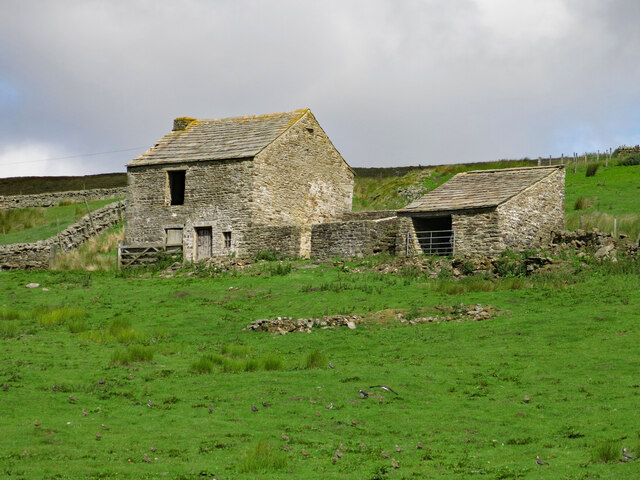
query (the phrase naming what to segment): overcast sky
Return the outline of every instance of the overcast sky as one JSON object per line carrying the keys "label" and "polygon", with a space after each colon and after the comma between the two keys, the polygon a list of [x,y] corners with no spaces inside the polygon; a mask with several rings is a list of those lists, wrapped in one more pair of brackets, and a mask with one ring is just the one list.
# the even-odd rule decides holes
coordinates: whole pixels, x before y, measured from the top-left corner
{"label": "overcast sky", "polygon": [[360,167],[439,164],[556,155],[640,144],[640,0],[194,0],[58,1],[0,0],[0,177],[34,175],[75,175],[125,171],[125,164],[170,131],[174,116],[212,118],[280,112],[309,107],[350,166]]}

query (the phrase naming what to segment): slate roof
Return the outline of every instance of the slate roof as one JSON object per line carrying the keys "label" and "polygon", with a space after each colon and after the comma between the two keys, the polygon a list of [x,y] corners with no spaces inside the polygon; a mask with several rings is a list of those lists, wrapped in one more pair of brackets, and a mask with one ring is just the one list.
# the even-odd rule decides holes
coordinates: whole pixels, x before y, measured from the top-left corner
{"label": "slate roof", "polygon": [[549,167],[531,167],[489,170],[478,170],[460,173],[445,183],[398,211],[401,214],[453,211],[496,207],[538,182],[551,175],[562,166],[551,166]]}
{"label": "slate roof", "polygon": [[308,109],[267,115],[218,119],[176,119],[175,124],[182,123],[187,125],[180,130],[175,129],[165,136],[153,147],[131,161],[127,166],[151,165],[214,160],[219,160],[254,157],[307,113]]}

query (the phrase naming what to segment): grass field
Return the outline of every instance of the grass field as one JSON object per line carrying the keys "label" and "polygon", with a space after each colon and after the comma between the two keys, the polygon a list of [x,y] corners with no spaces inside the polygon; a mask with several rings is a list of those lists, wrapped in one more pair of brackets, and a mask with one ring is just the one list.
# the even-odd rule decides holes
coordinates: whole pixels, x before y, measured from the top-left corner
{"label": "grass field", "polygon": [[[620,462],[622,446],[640,457],[639,383],[640,261],[619,256],[617,264],[568,255],[551,272],[525,277],[453,279],[445,272],[433,279],[407,264],[382,274],[383,264],[401,261],[387,258],[317,263],[307,260],[260,262],[241,271],[223,272],[196,264],[167,279],[161,271],[93,272],[71,271],[0,272],[0,478],[251,479],[413,479],[436,478],[543,479],[640,479],[640,461]],[[582,224],[607,230],[617,217],[619,232],[638,232],[640,165],[616,166],[614,162],[587,178],[585,166],[566,170],[566,220],[570,229]],[[363,172],[356,180],[355,208],[393,208],[407,203],[397,190],[419,185],[429,191],[458,172],[478,165]],[[354,330],[344,327],[278,335],[244,330],[254,319],[281,317],[307,318],[336,314],[362,314],[366,320]],[[59,268],[109,268],[113,263],[113,246],[122,235],[121,226],[59,260]],[[500,312],[490,320],[409,324],[396,319],[400,311],[408,319],[459,304],[494,306]],[[84,214],[84,205],[71,205],[39,212],[48,224],[6,234],[7,243],[46,238]],[[387,392],[372,385],[387,385],[399,394]],[[550,465],[536,465],[536,454]]]}
{"label": "grass field", "polygon": [[[5,244],[34,242],[52,237],[87,214],[87,206],[83,203],[71,203],[71,204],[45,208],[30,208],[6,210],[0,210],[0,243]],[[93,211],[117,200],[116,199],[88,201],[89,210]]]}
{"label": "grass field", "polygon": [[[0,272],[0,344],[0,406],[0,475],[4,478],[213,478],[240,479],[322,478],[349,479],[467,478],[632,479],[640,475],[640,463],[618,463],[622,446],[640,454],[640,421],[636,413],[640,391],[639,370],[640,270],[637,260],[606,264],[568,259],[566,270],[522,279],[429,279],[406,266],[394,274],[377,273],[377,260],[315,264],[305,261],[259,263],[244,272],[219,273],[199,267],[186,276],[163,278],[157,274],[116,276],[112,273]],[[302,317],[382,311],[354,330],[344,328],[278,335],[243,330],[253,319],[281,316]],[[463,304],[493,305],[502,312],[486,322],[398,323],[387,308],[417,312],[421,307]],[[398,395],[375,389],[371,385],[389,385]],[[551,465],[536,466],[536,455]],[[41,288],[24,288],[30,282],[39,282]],[[361,399],[359,388],[371,394]]]}

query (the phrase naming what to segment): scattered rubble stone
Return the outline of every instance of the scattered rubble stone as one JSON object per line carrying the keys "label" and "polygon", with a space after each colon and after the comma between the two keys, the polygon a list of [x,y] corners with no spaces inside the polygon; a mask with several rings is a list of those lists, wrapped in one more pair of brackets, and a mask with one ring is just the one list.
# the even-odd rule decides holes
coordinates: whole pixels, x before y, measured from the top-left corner
{"label": "scattered rubble stone", "polygon": [[31,289],[40,287],[40,284],[38,283],[30,283],[26,285],[26,288],[30,288]]}
{"label": "scattered rubble stone", "polygon": [[[277,317],[273,319],[259,319],[252,322],[245,330],[266,332],[283,335],[289,333],[310,333],[314,327],[326,329],[345,326],[350,329],[356,329],[358,324],[364,323],[376,317],[376,314],[370,315],[357,315],[340,315],[324,316],[320,318],[305,318]],[[432,308],[438,312],[432,315],[421,317],[408,317],[407,312],[395,312],[394,320],[412,325],[427,323],[435,323],[453,321],[481,321],[491,319],[500,310],[490,305],[484,306],[480,304],[474,305],[467,305],[462,304],[454,306],[437,306]]]}

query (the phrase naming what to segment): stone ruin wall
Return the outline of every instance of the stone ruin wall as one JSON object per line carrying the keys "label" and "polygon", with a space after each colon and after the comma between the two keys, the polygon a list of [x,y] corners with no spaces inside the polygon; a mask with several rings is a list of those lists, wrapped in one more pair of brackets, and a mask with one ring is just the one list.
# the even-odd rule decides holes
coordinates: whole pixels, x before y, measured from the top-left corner
{"label": "stone ruin wall", "polygon": [[504,237],[504,248],[509,248],[514,250],[535,249],[548,246],[551,241],[552,233],[564,230],[564,192],[565,170],[561,168],[498,207],[500,229]]}
{"label": "stone ruin wall", "polygon": [[122,187],[118,188],[110,188],[86,190],[59,192],[53,192],[38,194],[24,195],[0,196],[0,208],[5,209],[37,207],[50,207],[58,205],[60,202],[69,201],[76,203],[87,201],[100,200],[113,198],[126,197],[127,193],[127,187]]}
{"label": "stone ruin wall", "polygon": [[124,214],[124,202],[115,202],[84,216],[74,224],[68,227],[57,235],[46,240],[30,243],[23,243],[4,245],[0,245],[0,270],[17,269],[49,269],[57,251],[67,251],[77,248],[89,239],[122,221]]}

